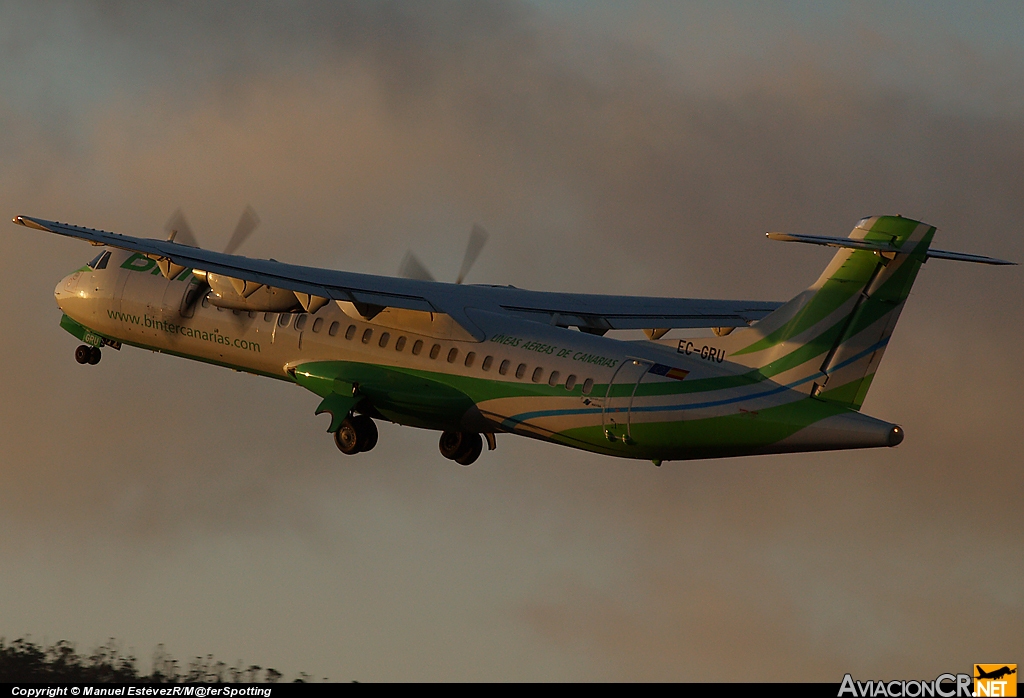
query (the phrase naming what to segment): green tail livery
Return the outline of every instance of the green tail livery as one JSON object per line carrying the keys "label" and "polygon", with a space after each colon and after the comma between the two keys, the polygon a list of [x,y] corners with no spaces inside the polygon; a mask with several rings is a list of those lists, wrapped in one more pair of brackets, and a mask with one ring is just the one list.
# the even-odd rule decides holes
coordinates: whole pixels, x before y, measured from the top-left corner
{"label": "green tail livery", "polygon": [[[769,239],[837,247],[832,261],[814,284],[787,303],[550,293],[460,282],[487,236],[475,226],[458,284],[437,282],[412,258],[405,279],[299,266],[230,254],[259,222],[251,208],[244,215],[228,252],[201,250],[180,214],[166,239],[139,238],[29,217],[14,218],[19,225],[89,241],[104,248],[92,262],[60,281],[54,293],[64,315],[60,325],[84,343],[75,352],[80,364],[97,364],[104,347],[136,346],[292,382],[316,394],[338,448],[349,455],[371,450],[377,442],[376,419],[440,432],[440,453],[465,466],[477,460],[485,445],[494,449],[497,434],[517,434],[606,455],[654,461],[892,446],[904,440],[901,427],[860,413],[919,269],[931,257],[1003,265],[1005,260],[931,249],[936,228],[898,215],[864,218],[847,238],[769,233]],[[671,329],[707,328],[707,337],[670,338]],[[607,333],[643,329],[649,339],[625,341]]]}

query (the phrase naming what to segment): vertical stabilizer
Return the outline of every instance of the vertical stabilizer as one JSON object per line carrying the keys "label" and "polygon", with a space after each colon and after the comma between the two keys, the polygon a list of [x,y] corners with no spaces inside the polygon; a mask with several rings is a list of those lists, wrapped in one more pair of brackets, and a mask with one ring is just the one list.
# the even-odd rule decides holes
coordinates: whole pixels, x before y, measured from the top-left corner
{"label": "vertical stabilizer", "polygon": [[863,218],[851,233],[848,240],[878,243],[878,250],[841,248],[816,283],[765,318],[753,328],[734,334],[730,359],[756,368],[772,380],[855,409],[860,409],[921,264],[925,261],[936,228],[898,215]]}

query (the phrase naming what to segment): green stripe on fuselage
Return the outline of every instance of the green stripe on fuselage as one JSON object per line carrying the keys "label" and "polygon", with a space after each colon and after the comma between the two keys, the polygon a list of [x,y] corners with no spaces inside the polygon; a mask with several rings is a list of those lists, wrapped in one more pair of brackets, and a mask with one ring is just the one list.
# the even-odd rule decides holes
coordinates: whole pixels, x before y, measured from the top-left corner
{"label": "green stripe on fuselage", "polygon": [[830,315],[859,292],[870,277],[878,263],[878,258],[870,251],[854,251],[836,275],[826,281],[799,313],[779,328],[749,346],[735,352],[736,356],[768,349],[799,335]]}
{"label": "green stripe on fuselage", "polygon": [[874,377],[874,373],[863,377],[832,389],[821,392],[817,397],[823,400],[831,401],[842,405],[851,406],[855,409],[859,409],[863,402],[867,392]]}
{"label": "green stripe on fuselage", "polygon": [[632,424],[630,430],[632,444],[628,445],[619,441],[609,441],[601,426],[577,428],[551,435],[551,440],[567,445],[625,458],[679,460],[741,456],[770,450],[772,445],[825,418],[849,411],[845,407],[807,396],[800,400],[759,410],[701,419],[659,422],[642,422]]}
{"label": "green stripe on fuselage", "polygon": [[82,325],[67,315],[63,313],[60,323],[60,327],[64,329],[82,342],[91,346],[98,347],[102,346],[103,342],[103,336]]}
{"label": "green stripe on fuselage", "polygon": [[[295,370],[296,382],[324,398],[334,394],[351,394],[353,385],[374,409],[386,418],[405,425],[434,429],[459,429],[465,416],[481,403],[506,398],[583,397],[581,391],[543,385],[458,376],[412,369],[353,362],[324,361],[298,365]],[[654,422],[634,422],[630,428],[633,437],[630,444],[609,441],[599,420],[600,408],[593,408],[594,425],[561,431],[546,430],[527,421],[517,432],[549,439],[565,445],[622,457],[677,459],[732,456],[758,452],[824,418],[847,411],[843,406],[812,398],[805,398],[753,411],[738,411],[734,414],[701,419]],[[602,395],[606,386],[595,385],[594,393]]]}

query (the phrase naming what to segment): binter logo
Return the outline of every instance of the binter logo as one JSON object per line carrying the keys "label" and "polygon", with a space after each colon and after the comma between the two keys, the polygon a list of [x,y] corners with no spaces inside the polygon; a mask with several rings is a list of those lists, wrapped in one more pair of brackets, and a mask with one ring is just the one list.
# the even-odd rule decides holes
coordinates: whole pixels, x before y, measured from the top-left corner
{"label": "binter logo", "polygon": [[973,697],[987,697],[991,696],[1008,697],[1017,695],[1017,664],[974,664],[974,686]]}
{"label": "binter logo", "polygon": [[[148,272],[153,275],[159,274],[160,270],[155,260],[140,253],[134,253],[129,257],[119,266],[123,269],[140,272]],[[191,269],[186,268],[175,280],[180,281],[184,280],[192,273]]]}

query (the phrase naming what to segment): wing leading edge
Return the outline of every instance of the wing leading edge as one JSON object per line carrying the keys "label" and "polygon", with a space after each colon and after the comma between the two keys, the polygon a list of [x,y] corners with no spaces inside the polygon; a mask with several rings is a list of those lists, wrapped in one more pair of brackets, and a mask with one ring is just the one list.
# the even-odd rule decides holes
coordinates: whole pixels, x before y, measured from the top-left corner
{"label": "wing leading edge", "polygon": [[465,310],[474,309],[560,326],[575,326],[584,331],[601,334],[610,329],[741,327],[760,319],[783,304],[777,302],[716,300],[564,293],[533,291],[506,286],[466,285],[356,273],[288,264],[272,260],[254,259],[192,247],[170,241],[141,238],[19,215],[13,222],[27,227],[139,253],[186,267],[338,301],[351,302],[364,314],[388,307],[447,314],[478,339],[485,338]]}

